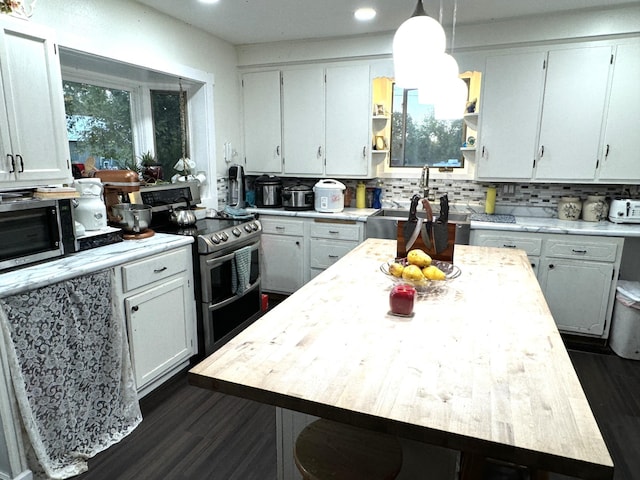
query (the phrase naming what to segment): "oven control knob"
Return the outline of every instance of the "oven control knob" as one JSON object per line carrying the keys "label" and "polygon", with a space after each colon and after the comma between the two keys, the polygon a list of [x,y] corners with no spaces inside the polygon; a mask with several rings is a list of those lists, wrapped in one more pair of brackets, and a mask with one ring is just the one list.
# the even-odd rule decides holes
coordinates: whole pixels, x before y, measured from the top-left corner
{"label": "oven control knob", "polygon": [[219,234],[219,238],[224,242],[226,242],[227,241],[229,237],[227,233],[226,232],[222,232]]}
{"label": "oven control knob", "polygon": [[247,233],[251,233],[253,230],[252,226],[250,224],[246,224],[244,227],[244,229]]}
{"label": "oven control knob", "polygon": [[220,243],[220,240],[217,235],[213,235],[210,237],[212,242],[217,245],[218,244]]}
{"label": "oven control knob", "polygon": [[242,234],[241,230],[236,227],[232,229],[232,234],[236,237],[240,237],[241,233]]}
{"label": "oven control knob", "polygon": [[257,231],[259,228],[259,224],[255,222],[251,224],[251,228],[252,226],[253,231]]}

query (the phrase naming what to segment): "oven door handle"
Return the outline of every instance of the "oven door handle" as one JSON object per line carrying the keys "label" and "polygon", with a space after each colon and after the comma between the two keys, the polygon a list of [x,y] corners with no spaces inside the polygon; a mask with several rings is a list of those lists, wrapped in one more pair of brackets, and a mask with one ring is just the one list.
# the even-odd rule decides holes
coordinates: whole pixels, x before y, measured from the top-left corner
{"label": "oven door handle", "polygon": [[[214,267],[233,259],[235,256],[235,252],[233,252],[222,256],[206,260],[207,267]],[[259,249],[259,242],[255,242],[252,246],[251,250],[253,251]]]}
{"label": "oven door handle", "polygon": [[258,277],[255,282],[251,285],[240,295],[236,294],[220,302],[213,304],[209,304],[207,308],[210,312],[216,310],[225,306],[241,298],[254,290],[259,287],[260,283],[260,277]]}

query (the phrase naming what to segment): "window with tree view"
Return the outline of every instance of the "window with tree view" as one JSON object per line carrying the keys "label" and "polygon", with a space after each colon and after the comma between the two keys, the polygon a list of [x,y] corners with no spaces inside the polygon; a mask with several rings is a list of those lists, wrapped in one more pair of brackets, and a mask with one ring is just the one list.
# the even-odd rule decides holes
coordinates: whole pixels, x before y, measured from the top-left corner
{"label": "window with tree view", "polygon": [[465,127],[462,119],[448,120],[440,120],[436,118],[434,105],[418,103],[418,89],[404,89],[393,85],[390,167],[420,167],[427,165],[431,167],[450,168],[464,168],[464,161],[460,151],[465,135]]}
{"label": "window with tree view", "polygon": [[95,169],[105,169],[128,168],[135,165],[133,141],[130,92],[122,90],[64,80],[63,84],[68,136],[72,164],[85,164],[89,161],[95,162]]}

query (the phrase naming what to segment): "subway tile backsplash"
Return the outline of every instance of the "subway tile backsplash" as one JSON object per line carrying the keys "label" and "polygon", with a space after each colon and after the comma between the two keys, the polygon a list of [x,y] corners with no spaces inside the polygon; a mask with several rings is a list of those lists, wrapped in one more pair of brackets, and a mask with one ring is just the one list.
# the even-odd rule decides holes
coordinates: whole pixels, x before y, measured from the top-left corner
{"label": "subway tile backsplash", "polygon": [[[503,207],[538,207],[548,209],[556,209],[559,198],[563,196],[577,196],[584,200],[587,195],[599,194],[611,198],[617,196],[637,195],[638,186],[585,184],[560,184],[516,183],[500,184],[483,183],[467,180],[431,179],[429,183],[430,192],[437,198],[447,192],[451,204],[469,208],[475,211],[481,211],[484,207],[484,203],[486,188],[490,185],[495,185],[497,189],[496,208]],[[422,194],[419,185],[419,179],[382,179],[383,194],[382,198],[383,202],[388,201],[408,202],[415,193]],[[219,208],[223,209],[227,203],[228,195],[228,185],[227,178],[218,178],[218,186]],[[283,178],[283,185],[294,185],[298,182],[312,186],[316,183],[316,179],[303,178],[299,179]],[[361,180],[340,179],[340,181],[353,191],[351,206],[355,206],[355,186]],[[368,189],[372,189],[376,187],[378,179],[371,179],[366,182]]]}

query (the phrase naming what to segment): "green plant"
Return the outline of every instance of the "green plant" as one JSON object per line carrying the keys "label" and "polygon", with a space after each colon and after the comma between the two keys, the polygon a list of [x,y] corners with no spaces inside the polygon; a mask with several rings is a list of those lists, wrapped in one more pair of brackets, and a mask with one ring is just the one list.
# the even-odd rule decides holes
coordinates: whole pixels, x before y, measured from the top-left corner
{"label": "green plant", "polygon": [[153,165],[157,163],[156,159],[151,152],[152,151],[147,151],[138,157],[142,166],[149,166]]}

